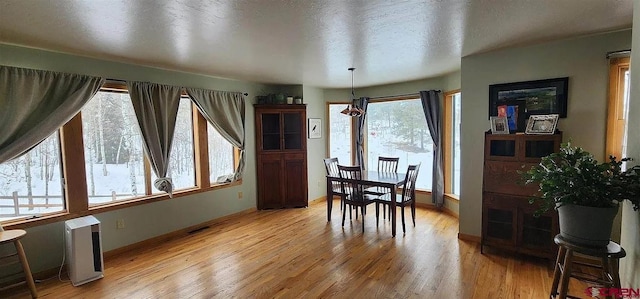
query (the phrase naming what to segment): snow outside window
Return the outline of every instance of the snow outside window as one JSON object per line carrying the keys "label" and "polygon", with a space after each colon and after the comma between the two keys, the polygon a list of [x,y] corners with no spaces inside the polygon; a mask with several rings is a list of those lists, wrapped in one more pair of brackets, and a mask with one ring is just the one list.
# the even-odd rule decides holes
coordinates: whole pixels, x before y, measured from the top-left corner
{"label": "snow outside window", "polygon": [[[195,182],[194,146],[193,137],[192,105],[190,98],[181,98],[177,115],[176,124],[170,157],[169,166],[167,176],[172,179],[174,191],[184,189],[192,188],[196,187]],[[151,184],[157,179],[157,175],[151,170]],[[163,194],[164,192],[152,187],[152,194]]]}
{"label": "snow outside window", "polygon": [[340,165],[352,165],[351,160],[351,146],[352,134],[351,117],[345,115],[340,113],[348,104],[329,104],[329,113],[328,117],[330,126],[329,131],[329,145],[330,143],[329,157],[337,157]]}
{"label": "snow outside window", "polygon": [[367,165],[369,170],[376,170],[378,156],[393,157],[399,157],[398,172],[405,173],[408,165],[422,163],[415,187],[422,190],[431,190],[432,180],[433,145],[421,103],[419,99],[410,99],[368,103],[366,120],[367,124],[366,139]]}
{"label": "snow outside window", "polygon": [[233,174],[235,170],[233,158],[234,149],[232,144],[222,137],[214,127],[209,123],[207,123],[209,165],[210,178],[210,182],[215,184],[219,177],[227,175]]}
{"label": "snow outside window", "polygon": [[452,174],[452,192],[456,195],[460,195],[460,135],[461,113],[461,93],[457,93],[453,95],[453,115],[450,117],[453,117],[453,130],[452,134],[453,138],[452,143],[453,150],[452,157],[452,164],[453,169]]}
{"label": "snow outside window", "polygon": [[59,212],[65,210],[65,201],[63,197],[61,178],[61,162],[60,145],[58,132],[56,132],[19,158],[0,164],[0,221],[48,213]]}
{"label": "snow outside window", "polygon": [[130,98],[127,93],[106,92],[100,91],[81,110],[82,120],[84,149],[88,196],[90,206],[138,197],[145,195],[144,151],[140,130]]}

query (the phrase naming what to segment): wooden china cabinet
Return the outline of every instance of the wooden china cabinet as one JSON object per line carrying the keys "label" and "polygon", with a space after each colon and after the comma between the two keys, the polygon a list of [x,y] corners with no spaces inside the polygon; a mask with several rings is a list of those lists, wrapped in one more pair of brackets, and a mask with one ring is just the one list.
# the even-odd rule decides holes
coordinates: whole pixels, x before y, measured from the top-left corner
{"label": "wooden china cabinet", "polygon": [[485,135],[482,212],[482,229],[481,248],[489,246],[552,259],[556,256],[556,248],[553,238],[559,232],[557,214],[554,210],[535,218],[534,213],[538,206],[529,204],[529,199],[537,192],[538,186],[534,184],[523,185],[518,171],[525,171],[539,163],[541,158],[551,153],[558,151],[562,140],[562,133],[557,131],[554,135],[493,134],[489,131]]}
{"label": "wooden china cabinet", "polygon": [[304,207],[308,206],[306,131],[306,104],[255,104],[256,147],[258,196],[257,203],[258,209],[266,209]]}

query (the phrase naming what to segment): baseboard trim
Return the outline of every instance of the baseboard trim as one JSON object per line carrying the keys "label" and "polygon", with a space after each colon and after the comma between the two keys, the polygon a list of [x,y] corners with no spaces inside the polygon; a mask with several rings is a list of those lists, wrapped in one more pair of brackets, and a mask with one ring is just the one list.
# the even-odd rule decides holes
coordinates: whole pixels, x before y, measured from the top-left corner
{"label": "baseboard trim", "polygon": [[319,197],[315,199],[309,201],[309,204],[313,203],[326,202],[326,196],[323,196]]}
{"label": "baseboard trim", "polygon": [[447,214],[456,218],[459,218],[459,216],[445,206],[446,207],[438,208],[431,204],[419,202],[416,202],[416,207],[424,208],[429,209],[441,211]]}
{"label": "baseboard trim", "polygon": [[135,243],[111,250],[104,253],[104,258],[108,259],[126,252],[145,247],[152,247],[159,244],[175,239],[186,236],[191,232],[201,229],[205,227],[214,225],[219,223],[241,215],[256,211],[255,207],[235,213],[231,214],[202,223],[171,232]]}
{"label": "baseboard trim", "polygon": [[479,236],[472,235],[460,233],[458,233],[458,239],[460,240],[473,242],[480,243],[481,241],[481,237]]}

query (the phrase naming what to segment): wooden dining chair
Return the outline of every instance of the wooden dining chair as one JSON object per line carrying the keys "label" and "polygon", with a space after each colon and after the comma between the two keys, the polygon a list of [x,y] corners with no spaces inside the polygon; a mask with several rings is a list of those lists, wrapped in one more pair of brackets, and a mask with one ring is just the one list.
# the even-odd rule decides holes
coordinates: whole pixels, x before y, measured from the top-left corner
{"label": "wooden dining chair", "polygon": [[378,159],[378,169],[377,167],[378,172],[385,172],[396,173],[398,168],[399,161],[399,157],[385,157],[379,156]]}
{"label": "wooden dining chair", "polygon": [[[337,156],[332,158],[325,158],[324,163],[327,175],[333,176],[335,177],[339,177],[338,164],[338,160]],[[342,210],[344,207],[344,197],[346,197],[346,194],[342,192],[340,182],[332,182],[332,188],[334,195],[340,197],[340,209]]]}
{"label": "wooden dining chair", "polygon": [[366,206],[375,202],[374,200],[376,196],[364,193],[364,190],[366,186],[362,184],[362,169],[358,166],[348,166],[338,165],[340,178],[352,180],[350,181],[341,181],[342,193],[347,194],[344,200],[345,206],[342,217],[342,226],[344,226],[346,216],[347,204],[349,207],[350,216],[352,208],[356,208],[356,220],[358,216],[357,209],[360,206],[362,217],[362,232],[364,232],[365,224]]}
{"label": "wooden dining chair", "polygon": [[[410,206],[411,210],[413,224],[415,228],[415,188],[419,170],[420,164],[416,165],[409,165],[406,173],[405,180],[402,190],[402,193],[396,196],[396,206],[401,208],[401,212],[403,231],[405,234],[406,232],[404,207]],[[376,219],[378,222],[379,212],[379,204],[383,204],[383,210],[385,205],[390,207],[391,203],[391,194],[385,194],[374,199],[376,203]]]}
{"label": "wooden dining chair", "polygon": [[[378,159],[377,172],[397,173],[399,161],[399,157],[387,157],[379,156]],[[386,194],[389,194],[393,191],[389,188],[377,187],[373,187],[366,189],[366,193],[377,196],[382,196]],[[383,209],[383,219],[386,219],[386,213],[387,209]]]}

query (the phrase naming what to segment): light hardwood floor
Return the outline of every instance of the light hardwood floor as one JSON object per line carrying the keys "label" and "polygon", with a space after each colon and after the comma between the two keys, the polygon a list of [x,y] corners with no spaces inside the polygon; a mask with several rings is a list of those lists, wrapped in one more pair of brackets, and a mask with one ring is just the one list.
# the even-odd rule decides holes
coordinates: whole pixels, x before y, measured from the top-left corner
{"label": "light hardwood floor", "polygon": [[[403,235],[400,224],[398,235],[392,239],[389,221],[383,221],[376,227],[374,207],[370,207],[367,215],[365,233],[361,232],[361,218],[341,225],[339,203],[335,203],[331,223],[326,222],[326,205],[322,202],[314,202],[309,208],[253,212],[229,219],[202,231],[148,248],[126,252],[105,260],[105,278],[78,287],[53,279],[37,284],[40,298],[334,298],[548,298],[553,270],[549,261],[488,250],[482,256],[478,243],[457,240],[458,221],[455,217],[432,210],[417,208],[417,226],[407,225],[407,233]],[[28,291],[23,285],[0,297],[28,298]],[[581,295],[587,285],[573,281],[569,289],[576,295]]]}

